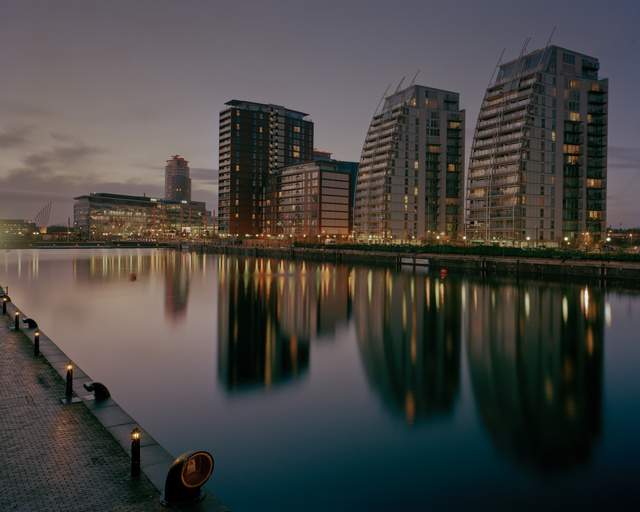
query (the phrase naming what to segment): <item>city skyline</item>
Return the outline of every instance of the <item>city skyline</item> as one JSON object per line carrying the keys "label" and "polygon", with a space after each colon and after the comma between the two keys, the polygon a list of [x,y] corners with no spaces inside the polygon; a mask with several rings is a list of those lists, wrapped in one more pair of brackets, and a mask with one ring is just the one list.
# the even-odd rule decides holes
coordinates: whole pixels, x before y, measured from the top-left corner
{"label": "city skyline", "polygon": [[416,83],[460,93],[460,108],[466,109],[465,173],[481,100],[504,48],[503,63],[516,58],[528,35],[532,36],[528,51],[543,48],[555,27],[552,43],[599,59],[601,78],[609,78],[608,226],[630,228],[640,225],[635,199],[640,187],[640,129],[635,91],[639,76],[637,35],[640,28],[640,6],[631,1],[593,2],[518,4],[496,0],[480,4],[465,0],[438,7],[417,1],[271,2],[110,2],[106,4],[66,1],[53,3],[35,0],[30,2],[4,2],[1,7],[3,52],[0,62],[6,71],[0,95],[0,217],[32,220],[47,203],[53,202],[51,222],[64,222],[73,215],[73,197],[94,192],[163,196],[165,160],[176,153],[189,160],[194,201],[206,201],[208,209],[217,209],[218,120],[225,103],[232,99],[279,104],[309,113],[315,125],[315,147],[345,161],[358,161],[371,118],[389,84],[391,93],[405,76],[404,88],[418,72]]}

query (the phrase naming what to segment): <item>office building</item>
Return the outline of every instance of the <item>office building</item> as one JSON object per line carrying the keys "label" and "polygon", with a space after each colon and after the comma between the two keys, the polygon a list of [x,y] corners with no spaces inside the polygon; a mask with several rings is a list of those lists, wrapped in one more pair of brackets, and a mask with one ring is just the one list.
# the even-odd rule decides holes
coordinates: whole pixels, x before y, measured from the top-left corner
{"label": "office building", "polygon": [[291,237],[299,241],[315,241],[329,237],[335,237],[345,241],[351,232],[352,204],[351,198],[357,167],[356,162],[342,162],[330,159],[331,153],[314,152],[315,160],[310,162],[282,167],[272,175],[270,189],[276,191],[270,199],[276,210],[276,220],[275,227],[269,234],[277,236]]}
{"label": "office building", "polygon": [[500,65],[495,79],[487,89],[477,122],[469,166],[467,193],[467,239],[516,246],[588,246],[602,241],[606,230],[607,134],[607,102],[608,80],[598,78],[599,61],[595,58],[554,46],[527,54],[524,48],[518,59]]}
{"label": "office building", "polygon": [[178,155],[174,155],[171,159],[166,161],[165,172],[165,199],[172,201],[183,201],[181,200],[191,201],[191,180],[189,176],[189,170],[188,161]]}
{"label": "office building", "polygon": [[414,85],[384,97],[383,107],[374,116],[368,131],[360,159],[355,196],[354,213],[354,238],[360,242],[389,243],[452,241],[460,238],[463,226],[463,172],[465,111],[459,109],[459,93]]}
{"label": "office building", "polygon": [[276,209],[269,198],[273,192],[269,190],[269,176],[281,167],[313,160],[313,122],[307,119],[308,114],[276,105],[234,100],[225,103],[229,106],[220,113],[219,158],[219,234],[235,236],[255,235],[272,231],[275,226]]}
{"label": "office building", "polygon": [[207,214],[204,202],[188,201],[173,201],[147,197],[102,193],[93,193],[74,198],[74,222],[75,230],[83,239],[102,240],[137,238],[170,239],[183,236],[202,237],[210,235],[210,228],[207,224]]}

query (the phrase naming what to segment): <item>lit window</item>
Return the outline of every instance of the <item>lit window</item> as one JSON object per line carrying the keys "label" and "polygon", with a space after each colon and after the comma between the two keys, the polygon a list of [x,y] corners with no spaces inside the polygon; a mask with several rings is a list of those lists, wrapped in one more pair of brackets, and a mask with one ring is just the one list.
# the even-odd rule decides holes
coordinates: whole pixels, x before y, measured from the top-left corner
{"label": "lit window", "polygon": [[572,121],[580,121],[580,114],[577,112],[569,112],[569,120]]}

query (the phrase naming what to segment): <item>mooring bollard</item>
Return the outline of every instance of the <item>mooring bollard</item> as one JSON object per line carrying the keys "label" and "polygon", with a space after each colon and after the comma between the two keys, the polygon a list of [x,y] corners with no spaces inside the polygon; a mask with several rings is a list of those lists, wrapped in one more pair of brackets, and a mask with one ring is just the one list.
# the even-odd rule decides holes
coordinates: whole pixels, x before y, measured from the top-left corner
{"label": "mooring bollard", "polygon": [[39,343],[40,335],[39,331],[36,331],[34,334],[34,357],[37,357],[39,354]]}
{"label": "mooring bollard", "polygon": [[66,366],[67,371],[66,378],[66,396],[67,398],[71,398],[73,393],[72,389],[73,373],[73,364],[72,362],[68,362]]}
{"label": "mooring bollard", "polygon": [[140,431],[138,428],[134,428],[131,433],[131,477],[135,478],[140,476]]}
{"label": "mooring bollard", "polygon": [[15,330],[18,331],[20,330],[19,321],[19,311],[16,311],[15,314]]}

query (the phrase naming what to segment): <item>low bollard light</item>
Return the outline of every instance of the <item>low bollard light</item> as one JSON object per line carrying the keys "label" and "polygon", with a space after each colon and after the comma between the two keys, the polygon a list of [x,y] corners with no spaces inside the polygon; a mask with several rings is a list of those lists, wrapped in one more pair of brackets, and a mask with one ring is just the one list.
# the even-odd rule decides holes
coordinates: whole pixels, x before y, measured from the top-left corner
{"label": "low bollard light", "polygon": [[37,357],[39,354],[39,347],[40,335],[39,331],[36,331],[34,334],[34,357]]}
{"label": "low bollard light", "polygon": [[8,301],[8,297],[7,296],[3,296],[2,300],[3,302],[3,314],[6,314],[6,305]]}
{"label": "low bollard light", "polygon": [[19,311],[16,311],[15,314],[15,330],[18,331],[20,330],[19,321]]}
{"label": "low bollard light", "polygon": [[131,433],[131,477],[136,478],[140,476],[140,431],[138,428],[134,428]]}
{"label": "low bollard light", "polygon": [[66,392],[65,394],[67,398],[68,398],[72,397],[72,393],[73,393],[72,389],[73,375],[73,364],[72,362],[68,362],[66,366],[67,371],[66,378]]}

